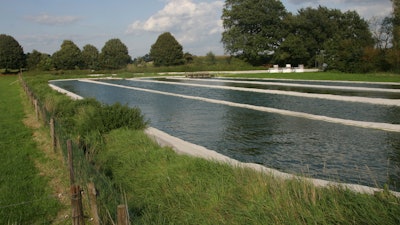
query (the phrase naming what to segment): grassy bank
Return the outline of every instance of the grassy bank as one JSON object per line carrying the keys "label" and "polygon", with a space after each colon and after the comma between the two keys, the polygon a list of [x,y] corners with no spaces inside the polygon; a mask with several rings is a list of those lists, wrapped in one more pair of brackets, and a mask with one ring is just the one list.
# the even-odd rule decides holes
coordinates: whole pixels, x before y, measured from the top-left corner
{"label": "grassy bank", "polygon": [[[175,154],[171,149],[161,148],[146,137],[141,130],[113,127],[102,133],[100,143],[97,135],[103,126],[97,127],[97,122],[102,120],[102,116],[96,118],[100,106],[91,100],[73,102],[65,97],[49,89],[46,80],[69,77],[57,75],[27,76],[26,80],[40,99],[52,113],[66,123],[63,129],[71,133],[69,137],[86,137],[86,146],[97,148],[89,158],[97,170],[96,177],[100,174],[104,175],[116,192],[122,191],[125,195],[133,224],[400,224],[400,200],[392,196],[385,191],[371,196],[334,188],[317,188],[302,181],[285,181],[246,169],[235,168],[222,164]],[[112,190],[99,187],[99,200],[112,212],[115,205],[106,203],[116,202],[125,197],[112,195]],[[94,129],[90,131],[79,129],[79,125],[89,125]],[[75,132],[85,132],[80,134]]]}
{"label": "grassy bank", "polygon": [[32,131],[24,125],[23,120],[25,118],[20,89],[16,76],[0,76],[0,152],[1,150],[0,165],[0,224],[51,224],[60,208],[56,196],[48,187],[48,179],[40,174],[40,172],[35,165],[36,161],[45,160],[43,155],[38,149],[32,138]]}
{"label": "grassy bank", "polygon": [[103,171],[120,187],[126,191],[132,219],[136,224],[396,224],[400,223],[400,200],[385,192],[379,193],[373,196],[353,193],[349,191],[335,188],[317,188],[305,182],[296,180],[284,181],[266,174],[258,173],[248,169],[234,168],[227,165],[175,154],[172,150],[159,147],[151,141],[141,132],[124,129],[112,131],[107,137],[105,150],[98,155],[97,160]]}

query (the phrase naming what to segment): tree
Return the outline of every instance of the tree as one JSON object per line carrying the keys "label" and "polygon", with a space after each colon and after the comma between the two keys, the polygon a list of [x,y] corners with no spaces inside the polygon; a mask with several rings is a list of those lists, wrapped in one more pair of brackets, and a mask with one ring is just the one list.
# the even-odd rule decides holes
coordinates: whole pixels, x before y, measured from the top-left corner
{"label": "tree", "polygon": [[191,53],[187,52],[183,54],[185,55],[183,56],[186,64],[189,64],[193,62],[194,61],[194,57]]}
{"label": "tree", "polygon": [[36,50],[33,50],[32,53],[28,53],[27,56],[27,67],[29,70],[33,70],[37,69],[37,66],[40,62],[42,53]]}
{"label": "tree", "polygon": [[184,63],[183,52],[183,47],[179,43],[173,36],[170,32],[165,32],[158,37],[155,43],[151,46],[150,53],[151,58],[154,60],[154,65],[157,66],[167,66],[180,65]]}
{"label": "tree", "polygon": [[393,47],[392,43],[393,37],[393,15],[382,17],[383,18],[375,17],[371,18],[369,21],[370,28],[375,44],[374,48],[368,48],[366,53],[364,55],[364,60],[368,65],[372,65],[373,70],[378,71],[389,71],[394,67],[390,62],[389,56],[391,56],[390,52],[393,51],[392,47]]}
{"label": "tree", "polygon": [[393,18],[392,22],[393,28],[393,39],[392,44],[393,42],[393,48],[391,52],[390,53],[390,60],[391,60],[394,67],[397,71],[400,71],[400,0],[392,0],[393,8]]}
{"label": "tree", "polygon": [[278,48],[287,31],[283,22],[286,16],[289,15],[286,10],[281,1],[277,0],[226,0],[224,5],[222,17],[224,29],[225,29],[222,35],[222,42],[226,52],[232,55],[241,56],[247,61],[253,64],[265,64],[265,60],[269,58],[272,53]]}
{"label": "tree", "polygon": [[393,25],[393,47],[399,49],[400,49],[400,0],[392,0],[393,8],[393,21],[392,19]]}
{"label": "tree", "polygon": [[27,56],[27,68],[30,70],[49,70],[53,67],[52,62],[50,55],[43,53],[40,52],[36,50],[33,50],[32,53],[28,53]]}
{"label": "tree", "polygon": [[274,62],[279,63],[304,64],[309,67],[316,65],[320,67],[326,64],[332,69],[350,72],[362,67],[363,59],[366,48],[373,47],[373,40],[367,22],[361,18],[355,11],[349,11],[344,13],[337,9],[330,9],[320,6],[317,8],[310,8],[300,9],[297,15],[293,16],[288,16],[284,22],[288,30],[287,34],[274,54]]}
{"label": "tree", "polygon": [[367,72],[362,70],[364,62],[363,58],[367,48],[374,46],[374,41],[367,22],[361,18],[357,12],[353,11],[349,11],[340,15],[339,19],[336,22],[338,28],[334,35],[324,43],[324,48],[326,56],[325,61],[331,69],[347,72]]}
{"label": "tree", "polygon": [[82,60],[81,50],[77,47],[73,41],[69,40],[64,40],[61,46],[61,49],[53,54],[52,58],[54,65],[56,69],[63,69],[67,70],[76,69],[81,67],[83,63]]}
{"label": "tree", "polygon": [[87,69],[95,70],[99,68],[99,53],[98,49],[95,46],[88,44],[83,47],[82,53],[83,67]]}
{"label": "tree", "polygon": [[387,16],[383,18],[376,17],[372,17],[369,21],[370,29],[372,33],[373,38],[375,42],[376,48],[380,50],[384,50],[388,49],[391,45],[393,34],[393,19],[391,16]]}
{"label": "tree", "polygon": [[304,64],[310,59],[310,55],[302,37],[297,36],[294,34],[289,34],[281,44],[274,54],[273,63],[282,65],[288,63],[295,65]]}
{"label": "tree", "polygon": [[0,34],[0,69],[5,69],[6,73],[9,69],[19,69],[25,66],[25,56],[23,50],[23,49],[17,41],[11,36],[3,34]]}
{"label": "tree", "polygon": [[211,51],[210,51],[206,54],[205,59],[205,60],[208,65],[212,65],[216,64],[216,58],[215,54]]}
{"label": "tree", "polygon": [[101,65],[104,69],[120,69],[127,66],[128,64],[132,62],[132,60],[128,53],[128,49],[125,44],[122,43],[120,39],[109,39],[105,44],[101,51],[100,55],[100,59]]}

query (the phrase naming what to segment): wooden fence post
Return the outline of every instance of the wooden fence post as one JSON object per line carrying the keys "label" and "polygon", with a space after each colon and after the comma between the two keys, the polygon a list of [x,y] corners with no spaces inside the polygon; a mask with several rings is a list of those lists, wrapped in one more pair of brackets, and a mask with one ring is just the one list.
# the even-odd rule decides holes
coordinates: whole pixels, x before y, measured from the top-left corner
{"label": "wooden fence post", "polygon": [[129,217],[127,207],[126,205],[118,205],[117,212],[117,225],[129,225]]}
{"label": "wooden fence post", "polygon": [[57,144],[55,132],[55,123],[54,118],[51,118],[50,121],[49,126],[50,124],[50,130],[51,142],[53,150],[56,151]]}
{"label": "wooden fence post", "polygon": [[72,185],[71,188],[71,197],[72,217],[72,224],[75,225],[84,225],[84,217],[82,203],[82,199],[81,190],[79,186],[80,185]]}
{"label": "wooden fence post", "polygon": [[97,194],[94,183],[93,182],[89,182],[87,186],[88,186],[88,192],[89,196],[90,208],[91,214],[93,219],[92,224],[96,225],[100,225],[100,221],[98,213],[97,204]]}
{"label": "wooden fence post", "polygon": [[39,115],[38,100],[36,99],[33,100],[35,111],[37,121],[38,119],[39,121]]}
{"label": "wooden fence post", "polygon": [[68,158],[68,163],[70,175],[70,183],[72,186],[75,182],[74,174],[73,159],[72,142],[71,140],[67,140],[67,144]]}

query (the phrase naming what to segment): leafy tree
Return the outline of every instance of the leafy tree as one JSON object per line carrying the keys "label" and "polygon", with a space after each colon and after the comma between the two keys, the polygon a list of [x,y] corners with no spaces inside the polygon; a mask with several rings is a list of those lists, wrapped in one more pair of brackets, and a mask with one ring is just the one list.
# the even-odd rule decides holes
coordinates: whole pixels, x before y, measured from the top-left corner
{"label": "leafy tree", "polygon": [[38,52],[37,50],[33,50],[32,53],[28,53],[27,56],[27,67],[29,70],[33,70],[37,68],[37,66],[40,62],[42,54],[43,53]]}
{"label": "leafy tree", "polygon": [[212,65],[216,64],[216,58],[215,54],[211,51],[207,53],[205,57],[205,60],[208,65]]}
{"label": "leafy tree", "polygon": [[372,33],[373,38],[375,42],[375,48],[367,48],[364,57],[366,64],[371,65],[371,70],[380,71],[390,71],[394,65],[391,65],[389,57],[393,47],[392,43],[393,37],[393,16],[391,15],[383,18],[374,17],[370,19],[369,24],[370,22],[370,29]]}
{"label": "leafy tree", "polygon": [[95,70],[99,68],[99,53],[98,49],[95,46],[88,44],[84,46],[82,52],[82,57],[84,68],[89,69]]}
{"label": "leafy tree", "polygon": [[274,54],[274,61],[280,63],[300,63],[309,66],[328,64],[329,68],[342,71],[351,72],[355,72],[358,68],[362,68],[364,54],[367,47],[373,47],[373,40],[367,22],[361,18],[355,11],[349,11],[344,13],[337,9],[330,9],[320,6],[317,8],[307,8],[299,10],[298,14],[294,16],[288,16],[284,22],[288,30],[287,35],[283,40],[279,47]]}
{"label": "leafy tree", "polygon": [[278,48],[287,31],[283,22],[286,16],[289,15],[286,10],[281,1],[277,0],[226,0],[223,10],[222,18],[225,31],[222,34],[222,42],[226,52],[232,55],[241,56],[247,61],[253,64],[264,64],[266,59]]}
{"label": "leafy tree", "polygon": [[83,65],[81,50],[77,47],[73,41],[69,40],[64,40],[61,46],[61,49],[53,54],[52,58],[54,65],[56,69],[65,69],[67,70],[79,68]]}
{"label": "leafy tree", "polygon": [[186,64],[189,64],[193,62],[194,61],[194,57],[191,53],[187,52],[183,54],[185,55],[183,56]]}
{"label": "leafy tree", "polygon": [[[287,54],[286,60],[293,61],[292,55],[296,56],[292,51],[301,52],[297,48],[306,49],[307,55],[309,56],[301,59],[297,56],[297,60],[302,60],[306,66],[314,66],[324,48],[324,43],[335,35],[338,31],[338,24],[335,22],[339,20],[341,13],[339,10],[333,10],[319,6],[317,9],[311,7],[299,10],[298,14],[285,20],[285,24],[288,30],[288,37],[285,38],[282,44],[286,49],[277,53]],[[275,56],[275,58],[281,59],[285,56]],[[297,42],[296,38],[302,39],[301,43]],[[301,44],[296,47],[296,44]],[[289,48],[285,46],[291,46]]]}
{"label": "leafy tree", "polygon": [[152,59],[149,54],[145,54],[143,57],[143,60],[147,63],[152,61]]}
{"label": "leafy tree", "polygon": [[104,69],[120,69],[127,66],[128,64],[132,62],[132,60],[128,53],[128,49],[125,44],[122,43],[120,39],[109,39],[105,44],[101,51],[100,55],[100,59],[101,65]]}
{"label": "leafy tree", "polygon": [[393,8],[393,44],[394,48],[400,49],[400,0],[392,0]]}
{"label": "leafy tree", "polygon": [[294,65],[304,64],[306,62],[310,59],[310,53],[309,53],[302,37],[297,36],[294,34],[289,34],[281,44],[274,54],[273,62],[277,64],[284,65],[282,64],[290,63]]}
{"label": "leafy tree", "polygon": [[6,73],[9,69],[19,69],[25,66],[25,56],[23,50],[23,49],[17,41],[11,36],[3,34],[0,34],[0,69],[5,69]]}
{"label": "leafy tree", "polygon": [[392,22],[393,28],[393,48],[391,52],[389,54],[390,60],[395,70],[400,71],[400,0],[392,0],[393,8],[393,18]]}
{"label": "leafy tree", "polygon": [[367,72],[362,70],[363,66],[363,58],[366,48],[374,46],[374,41],[367,22],[360,17],[359,14],[354,11],[348,11],[348,12],[341,14],[339,18],[336,22],[338,29],[336,33],[334,33],[333,38],[329,38],[324,44],[324,48],[326,52],[326,62],[330,69],[339,70],[345,72]]}
{"label": "leafy tree", "polygon": [[38,65],[37,66],[37,67],[39,70],[43,70],[48,71],[54,68],[53,62],[51,56],[48,54],[42,53],[41,59]]}
{"label": "leafy tree", "polygon": [[30,70],[50,70],[52,67],[52,61],[50,55],[43,53],[36,51],[38,50],[33,50],[32,53],[28,53],[27,56],[27,68]]}
{"label": "leafy tree", "polygon": [[158,37],[155,43],[151,46],[150,53],[151,58],[154,60],[154,65],[157,66],[165,66],[180,65],[184,63],[183,52],[183,47],[179,43],[173,36],[170,32],[165,32]]}

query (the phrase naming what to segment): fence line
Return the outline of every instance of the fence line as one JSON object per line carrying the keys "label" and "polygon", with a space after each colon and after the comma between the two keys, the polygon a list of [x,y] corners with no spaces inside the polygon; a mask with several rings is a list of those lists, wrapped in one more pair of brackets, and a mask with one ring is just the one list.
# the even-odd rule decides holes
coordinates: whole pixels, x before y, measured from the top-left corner
{"label": "fence line", "polygon": [[[84,191],[83,193],[88,193],[86,197],[89,201],[88,206],[91,213],[91,224],[108,223],[99,219],[99,215],[98,211],[102,209],[108,212],[106,205],[98,205],[96,200],[97,194],[89,194],[96,192],[95,184],[90,176],[94,177],[101,183],[112,192],[116,192],[112,188],[109,180],[92,167],[85,157],[82,149],[79,148],[78,144],[74,144],[72,140],[68,136],[62,128],[62,124],[57,122],[57,121],[51,114],[46,107],[29,87],[28,85],[21,75],[19,75],[19,80],[22,87],[35,111],[36,119],[44,124],[44,126],[48,126],[50,131],[51,143],[53,150],[61,149],[61,153],[64,155],[64,160],[68,162],[68,168],[70,172],[71,196],[71,205],[72,203],[71,217],[73,225],[84,224],[83,208],[81,195],[83,190],[77,183],[86,184],[81,186],[85,187],[87,184],[88,191]],[[117,224],[125,225],[129,224],[129,219],[123,219],[124,222]],[[126,217],[123,215],[121,218],[129,218],[127,206],[125,206]],[[117,205],[115,209],[118,213],[120,205]],[[121,215],[117,214],[115,218],[119,219]],[[73,166],[75,161],[77,166]],[[25,203],[17,203],[16,205]],[[111,223],[115,224],[112,220]],[[110,219],[112,218],[106,217],[104,217]]]}

